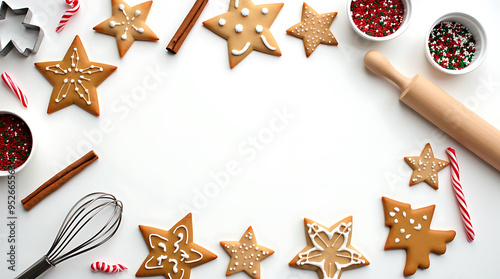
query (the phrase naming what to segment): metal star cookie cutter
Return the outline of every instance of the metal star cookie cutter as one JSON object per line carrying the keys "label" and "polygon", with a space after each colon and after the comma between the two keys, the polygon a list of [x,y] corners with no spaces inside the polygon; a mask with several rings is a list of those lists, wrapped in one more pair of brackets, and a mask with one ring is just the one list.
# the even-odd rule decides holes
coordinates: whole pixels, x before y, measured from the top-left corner
{"label": "metal star cookie cutter", "polygon": [[3,0],[0,6],[0,20],[4,20],[6,16],[8,10],[12,11],[16,15],[26,15],[22,23],[26,29],[33,30],[37,32],[37,38],[32,48],[27,47],[23,51],[12,38],[4,48],[0,50],[0,54],[6,55],[14,48],[21,54],[28,57],[32,53],[36,53],[40,47],[44,34],[43,30],[38,26],[30,24],[29,23],[32,17],[32,12],[28,9],[30,8],[13,9]]}

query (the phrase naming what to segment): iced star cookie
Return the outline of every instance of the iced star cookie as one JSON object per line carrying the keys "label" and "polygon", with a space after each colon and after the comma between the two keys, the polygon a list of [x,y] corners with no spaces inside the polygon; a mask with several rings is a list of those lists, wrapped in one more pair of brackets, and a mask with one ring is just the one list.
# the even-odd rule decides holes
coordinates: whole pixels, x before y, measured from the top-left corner
{"label": "iced star cookie", "polygon": [[320,279],[339,279],[343,271],[357,268],[369,265],[369,261],[351,245],[352,229],[352,215],[327,228],[309,219],[305,218],[305,229],[307,246],[290,261],[289,265],[294,267],[316,271]]}
{"label": "iced star cookie", "polygon": [[69,106],[75,104],[92,114],[99,116],[100,114],[97,92],[97,86],[101,84],[105,79],[115,71],[117,67],[105,64],[90,61],[84,48],[79,36],[77,35],[72,43],[62,61],[38,62],[34,65],[54,87],[52,92],[47,111],[49,114]]}
{"label": "iced star cookie", "polygon": [[258,244],[252,227],[250,226],[239,241],[221,241],[220,244],[231,257],[226,273],[226,276],[230,276],[239,272],[244,271],[249,275],[255,279],[261,278],[261,274],[260,265],[261,261],[265,259],[274,253],[274,251]]}
{"label": "iced star cookie", "polygon": [[163,276],[167,279],[190,279],[191,269],[198,266],[213,260],[217,258],[217,256],[199,245],[194,243],[193,239],[192,218],[191,212],[167,231],[151,227],[139,225],[140,230],[149,250],[149,254],[141,265],[135,276],[138,277]]}
{"label": "iced star cookie", "polygon": [[430,226],[433,216],[435,205],[430,206],[413,210],[411,205],[393,200],[386,197],[382,197],[385,219],[385,223],[390,229],[384,249],[386,250],[393,249],[406,249],[406,264],[403,272],[405,276],[413,275],[418,268],[426,269],[430,267],[429,253],[444,254],[446,250],[446,244],[454,239],[456,234],[454,230],[445,231],[431,230]]}
{"label": "iced star cookie", "polygon": [[435,158],[431,147],[429,143],[427,143],[422,152],[420,156],[408,157],[404,157],[404,159],[407,163],[413,170],[409,186],[412,186],[421,182],[424,181],[428,184],[435,189],[438,189],[438,172],[444,168],[449,165],[449,162],[439,159]]}
{"label": "iced star cookie", "polygon": [[130,7],[128,4],[121,0],[111,0],[112,6],[112,17],[104,21],[93,28],[96,31],[108,35],[115,36],[120,56],[123,57],[135,40],[150,41],[160,40],[145,23],[153,1],[149,1]]}
{"label": "iced star cookie", "polygon": [[254,5],[251,0],[230,0],[229,9],[227,13],[217,16],[204,22],[203,25],[216,34],[227,40],[228,44],[228,51],[230,66],[232,69],[254,50],[265,53],[277,56],[281,56],[281,52],[274,38],[269,29],[283,6],[283,3],[273,4]]}
{"label": "iced star cookie", "polygon": [[333,34],[329,29],[338,12],[334,12],[319,14],[307,4],[304,1],[302,12],[301,22],[289,28],[286,32],[288,34],[303,40],[306,55],[308,58],[320,43],[328,45],[339,45]]}

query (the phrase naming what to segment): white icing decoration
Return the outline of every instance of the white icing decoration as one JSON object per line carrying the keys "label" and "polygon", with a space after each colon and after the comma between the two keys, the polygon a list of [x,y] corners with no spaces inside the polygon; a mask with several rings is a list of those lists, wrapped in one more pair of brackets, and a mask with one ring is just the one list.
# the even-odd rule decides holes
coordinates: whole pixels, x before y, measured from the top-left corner
{"label": "white icing decoration", "polygon": [[[157,234],[150,234],[149,237],[149,243],[151,248],[155,248],[155,247],[152,242],[152,237],[154,237],[152,236],[157,237],[168,242],[168,239]],[[160,246],[159,244],[158,246]]]}
{"label": "white icing decoration", "polygon": [[401,210],[397,207],[394,207],[394,211],[399,212]]}
{"label": "white icing decoration", "polygon": [[397,223],[399,222],[398,219],[394,219],[394,223],[398,224]]}
{"label": "white icing decoration", "polygon": [[173,269],[172,267],[172,271],[174,272],[174,274],[178,273],[178,266],[177,268],[178,263],[177,260],[171,258],[167,261],[175,263],[174,264]]}
{"label": "white icing decoration", "polygon": [[165,260],[169,257],[166,255],[159,255],[161,256],[157,257],[158,266],[160,266],[163,260]]}
{"label": "white icing decoration", "polygon": [[261,33],[263,32],[263,26],[262,25],[258,25],[255,27],[255,31],[260,34]]}
{"label": "white icing decoration", "polygon": [[415,220],[413,219],[411,219],[409,220],[410,224],[414,224]]}
{"label": "white icing decoration", "polygon": [[[346,224],[342,222],[330,232],[322,227],[318,226],[316,223],[312,224],[307,224],[308,229],[308,237],[314,247],[303,253],[299,253],[298,258],[297,265],[310,265],[318,267],[321,271],[324,278],[338,279],[342,270],[353,265],[362,264],[366,262],[360,258],[362,258],[361,254],[354,250],[347,248],[347,243],[350,237],[352,223],[350,222]],[[340,240],[342,235],[343,242],[337,251],[349,252],[350,256],[345,256],[346,258],[350,258],[350,262],[345,264],[335,262],[336,271],[333,277],[329,276],[326,271],[325,260],[318,262],[310,259],[318,256],[318,252],[320,253],[326,249],[322,247],[317,243],[317,238],[323,242],[327,248],[334,248],[335,242],[330,246],[326,245],[326,241],[320,236],[320,233],[325,233],[330,241],[336,233],[339,235],[335,240]],[[314,252],[314,256],[310,254]]]}
{"label": "white icing decoration", "polygon": [[175,242],[173,246],[175,247],[174,252],[174,253],[178,253],[177,252],[179,249],[179,244],[183,239],[184,235],[181,233],[179,233],[178,236],[179,240]]}
{"label": "white icing decoration", "polygon": [[241,11],[241,15],[245,17],[249,15],[249,9],[247,8],[243,8]]}
{"label": "white icing decoration", "polygon": [[235,30],[237,33],[241,33],[243,30],[243,26],[242,24],[238,24],[235,26]]}
{"label": "white icing decoration", "polygon": [[198,251],[191,248],[191,251],[199,255],[200,256],[199,258],[194,260],[184,262],[187,264],[196,262],[200,261],[203,257],[203,254]]}
{"label": "white icing decoration", "polygon": [[124,33],[121,37],[122,40],[126,40],[127,39],[127,35],[128,27],[126,27],[124,31]]}
{"label": "white icing decoration", "polygon": [[226,24],[226,20],[222,18],[220,18],[218,23],[220,26],[224,26]]}
{"label": "white icing decoration", "polygon": [[162,248],[164,251],[165,253],[166,251],[166,246],[163,242],[159,242],[161,243],[158,243],[158,247]]}
{"label": "white icing decoration", "polygon": [[189,258],[189,255],[183,250],[181,250],[181,260],[180,260],[181,262],[184,261],[184,260]]}
{"label": "white icing decoration", "polygon": [[269,49],[273,51],[277,49],[276,48],[270,45],[267,41],[264,35],[261,35],[261,38],[265,46]]}
{"label": "white icing decoration", "polygon": [[400,241],[400,239],[399,238],[395,238],[395,243],[399,243]]}
{"label": "white icing decoration", "polygon": [[149,270],[154,269],[159,269],[163,268],[162,264],[160,267],[160,265],[156,266],[148,266],[148,264],[154,257],[153,255],[145,264],[145,266],[144,264],[145,269]]}
{"label": "white icing decoration", "polygon": [[405,233],[405,229],[403,228],[401,228],[400,231],[402,234]]}
{"label": "white icing decoration", "polygon": [[393,217],[397,214],[395,212],[391,212],[389,213],[390,217]]}
{"label": "white icing decoration", "polygon": [[421,218],[423,218],[423,220],[427,220],[427,215],[425,215]]}
{"label": "white icing decoration", "polygon": [[421,230],[421,225],[419,222],[418,225],[413,228],[418,231]]}
{"label": "white icing decoration", "polygon": [[185,225],[181,225],[177,227],[173,232],[175,235],[175,231],[176,233],[177,229],[182,228],[184,228],[186,233],[186,239],[185,244],[188,244],[189,232],[186,226]]}
{"label": "white icing decoration", "polygon": [[239,0],[235,0],[234,6],[236,7],[234,8],[238,8],[239,4]]}
{"label": "white icing decoration", "polygon": [[404,215],[402,216],[406,218],[406,212],[404,210],[402,214]]}
{"label": "white icing decoration", "polygon": [[407,239],[409,239],[411,236],[411,234],[409,234],[404,237]]}
{"label": "white icing decoration", "polygon": [[268,8],[262,8],[262,14],[266,15],[268,12]]}
{"label": "white icing decoration", "polygon": [[141,34],[145,32],[144,28],[139,28],[133,25],[132,23],[135,18],[141,15],[141,11],[140,10],[136,10],[133,17],[129,21],[129,18],[125,10],[125,6],[121,3],[118,8],[122,11],[125,17],[126,21],[120,23],[114,21],[110,21],[109,26],[112,28],[117,27],[115,26],[127,25],[124,30],[124,34],[121,37],[122,40],[127,40],[128,36],[127,37],[127,33],[129,29],[129,25],[137,32]]}
{"label": "white icing decoration", "polygon": [[250,46],[250,42],[247,42],[244,47],[240,50],[236,50],[234,49],[230,52],[234,55],[241,55],[247,51]]}
{"label": "white icing decoration", "polygon": [[[66,98],[72,86],[74,87],[74,92],[89,105],[91,104],[89,90],[84,86],[84,81],[91,81],[91,79],[84,76],[85,75],[91,75],[98,72],[102,72],[104,68],[98,67],[97,69],[94,65],[90,65],[87,69],[79,69],[78,66],[80,59],[77,47],[75,47],[71,56],[71,68],[66,69],[62,69],[59,64],[51,65],[46,67],[46,71],[50,71],[57,75],[66,75],[73,72],[72,68],[74,68],[74,73],[82,73],[75,79],[71,79],[65,78],[61,87],[55,99],[55,103],[59,103],[62,99]],[[84,93],[79,93],[80,89],[83,89]]]}

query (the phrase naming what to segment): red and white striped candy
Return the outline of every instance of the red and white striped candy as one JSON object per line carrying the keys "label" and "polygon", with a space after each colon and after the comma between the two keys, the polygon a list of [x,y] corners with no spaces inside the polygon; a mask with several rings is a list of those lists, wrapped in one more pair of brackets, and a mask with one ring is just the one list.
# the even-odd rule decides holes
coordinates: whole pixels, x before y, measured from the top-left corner
{"label": "red and white striped candy", "polygon": [[100,262],[98,261],[91,264],[91,269],[95,272],[101,271],[105,273],[116,273],[126,269],[129,269],[123,265],[119,264],[111,265],[104,263],[106,262]]}
{"label": "red and white striped candy", "polygon": [[473,242],[475,235],[468,209],[467,205],[460,181],[459,169],[455,152],[450,146],[446,151],[449,157],[451,163],[452,183],[454,190],[456,198],[458,202],[463,222],[466,232],[466,237],[469,242]]}
{"label": "red and white striped candy", "polygon": [[21,102],[24,107],[27,108],[28,102],[27,98],[26,97],[22,92],[20,88],[14,83],[9,75],[5,72],[2,75],[1,73],[1,77],[3,81],[8,87],[16,96]]}
{"label": "red and white striped candy", "polygon": [[62,17],[56,29],[56,32],[61,32],[64,28],[69,19],[70,18],[75,14],[77,13],[80,7],[79,0],[66,0],[66,3],[72,7],[66,11]]}

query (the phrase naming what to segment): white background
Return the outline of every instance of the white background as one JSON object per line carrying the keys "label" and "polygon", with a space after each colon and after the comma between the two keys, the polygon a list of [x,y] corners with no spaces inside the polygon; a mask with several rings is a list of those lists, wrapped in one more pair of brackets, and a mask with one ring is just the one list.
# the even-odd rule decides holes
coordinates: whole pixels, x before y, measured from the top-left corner
{"label": "white background", "polygon": [[[29,100],[29,108],[25,110],[4,85],[0,86],[0,109],[9,109],[26,117],[32,125],[38,145],[30,164],[17,175],[17,272],[8,271],[6,263],[6,214],[7,178],[0,178],[0,206],[4,222],[0,220],[0,278],[12,278],[46,253],[66,213],[74,202],[87,193],[101,191],[112,193],[124,202],[123,223],[116,236],[104,246],[58,265],[46,278],[132,278],[149,252],[137,226],[141,224],[169,230],[190,209],[193,213],[195,242],[216,253],[220,258],[194,269],[191,278],[224,278],[229,258],[218,242],[224,240],[238,240],[249,225],[253,226],[259,243],[275,250],[275,254],[261,263],[263,278],[318,278],[315,272],[291,268],[287,264],[306,244],[302,219],[306,217],[328,226],[350,215],[354,217],[353,245],[370,260],[369,266],[345,272],[342,278],[403,278],[404,250],[383,250],[389,228],[385,227],[381,199],[385,196],[412,204],[414,208],[437,204],[432,229],[453,229],[458,233],[443,256],[430,255],[431,268],[418,271],[412,278],[497,278],[500,274],[498,268],[500,193],[500,173],[450,138],[398,100],[399,88],[367,72],[361,60],[371,48],[384,52],[399,71],[408,76],[422,74],[495,126],[500,127],[499,39],[497,25],[500,4],[496,1],[413,1],[411,24],[403,35],[389,42],[375,43],[362,40],[350,27],[344,0],[306,2],[319,12],[340,12],[330,28],[339,41],[338,47],[322,45],[307,59],[301,40],[285,34],[285,30],[300,21],[302,0],[287,0],[271,29],[283,53],[281,58],[254,52],[233,69],[229,68],[226,41],[202,26],[201,22],[228,11],[228,0],[211,0],[177,55],[167,54],[165,47],[195,1],[155,0],[147,22],[159,38],[159,42],[136,42],[120,60],[114,38],[93,31],[92,27],[112,16],[109,0],[87,0],[61,33],[55,33],[55,27],[67,7],[64,1],[9,1],[16,8],[28,6],[34,12],[33,23],[43,27],[45,37],[38,53],[27,58],[13,52],[0,59],[0,72],[7,71],[25,92]],[[91,60],[114,65],[119,68],[98,87],[101,116],[96,118],[75,105],[49,115],[46,111],[52,87],[34,67],[33,62],[61,60],[77,33],[81,38]],[[432,23],[443,14],[455,11],[467,12],[477,18],[487,30],[490,52],[480,68],[464,76],[449,76],[435,70],[424,57],[424,39]],[[437,191],[423,183],[410,188],[408,184],[411,172],[402,157],[419,155],[426,142],[431,143],[437,158],[446,159],[445,149],[450,146],[456,148],[464,189],[477,236],[473,243],[468,243],[451,186],[449,167],[439,173],[440,187]],[[27,213],[19,201],[64,167],[86,153],[91,148],[101,157],[83,172]],[[228,184],[207,198],[204,192],[214,176],[236,162],[239,173],[231,176]],[[93,274],[88,265],[98,260],[125,264],[130,270],[115,275]],[[269,133],[270,123],[283,110],[294,116],[280,130]],[[263,137],[257,149],[250,144],[251,137]],[[250,278],[240,273],[230,278]],[[129,0],[127,4],[134,5],[141,1]],[[263,4],[269,1],[255,0],[255,4]],[[143,83],[155,86],[145,89]]]}

